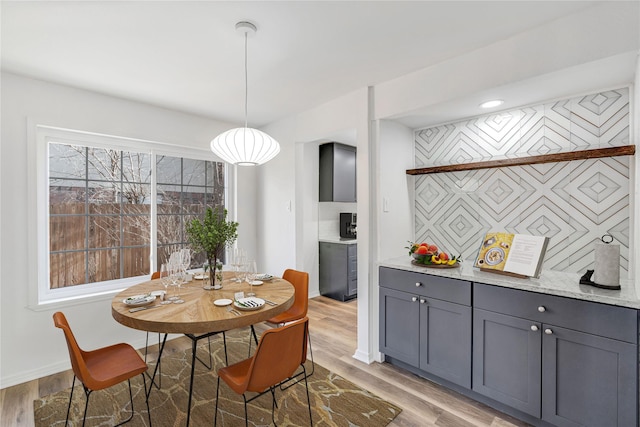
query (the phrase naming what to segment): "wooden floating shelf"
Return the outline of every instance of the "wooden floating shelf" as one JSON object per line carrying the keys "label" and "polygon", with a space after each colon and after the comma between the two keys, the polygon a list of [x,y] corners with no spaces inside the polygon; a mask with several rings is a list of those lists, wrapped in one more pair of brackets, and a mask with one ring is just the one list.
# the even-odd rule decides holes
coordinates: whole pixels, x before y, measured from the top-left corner
{"label": "wooden floating shelf", "polygon": [[437,166],[406,170],[406,175],[416,175],[473,170],[526,165],[579,160],[630,155],[635,155],[635,145],[627,145],[625,146],[568,152],[526,157],[502,159],[496,160],[458,164]]}

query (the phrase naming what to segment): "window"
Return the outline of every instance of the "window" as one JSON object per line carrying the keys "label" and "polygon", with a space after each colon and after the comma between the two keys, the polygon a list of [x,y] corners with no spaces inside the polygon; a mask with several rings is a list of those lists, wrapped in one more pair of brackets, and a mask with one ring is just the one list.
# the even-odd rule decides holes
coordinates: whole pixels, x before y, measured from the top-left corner
{"label": "window", "polygon": [[49,264],[50,289],[145,275],[150,271],[149,261],[151,213],[151,175],[150,154],[127,151],[89,147],[51,142],[49,148]]}
{"label": "window", "polygon": [[[158,263],[155,270],[159,270],[160,264],[167,261],[169,255],[177,248],[182,247],[186,244],[185,227],[194,217],[203,217],[207,207],[224,206],[224,163],[165,156],[157,156],[156,164],[157,176],[157,211]],[[202,265],[205,260],[204,254],[192,259],[192,265]]]}
{"label": "window", "polygon": [[[213,160],[196,160],[214,156],[208,152],[155,143],[80,132],[37,126],[36,151],[45,172],[38,168],[37,189],[38,221],[38,289],[37,302],[41,303],[103,293],[124,288],[157,270],[171,252],[186,245],[185,226],[191,219],[203,216],[206,207],[225,206],[225,163]],[[200,265],[205,260],[194,257],[192,265]]]}

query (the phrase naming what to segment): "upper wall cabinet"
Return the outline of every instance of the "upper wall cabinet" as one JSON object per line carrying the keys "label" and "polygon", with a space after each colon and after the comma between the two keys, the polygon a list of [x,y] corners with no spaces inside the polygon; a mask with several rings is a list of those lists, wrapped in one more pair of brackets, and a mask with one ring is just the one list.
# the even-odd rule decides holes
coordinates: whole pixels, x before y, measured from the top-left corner
{"label": "upper wall cabinet", "polygon": [[356,149],[355,147],[337,143],[327,143],[319,146],[319,202],[356,202]]}

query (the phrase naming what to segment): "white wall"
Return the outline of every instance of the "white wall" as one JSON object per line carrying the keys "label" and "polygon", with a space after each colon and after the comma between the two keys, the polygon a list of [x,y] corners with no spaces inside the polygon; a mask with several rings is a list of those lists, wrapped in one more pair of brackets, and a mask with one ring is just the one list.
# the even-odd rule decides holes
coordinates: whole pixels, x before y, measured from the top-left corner
{"label": "white wall", "polygon": [[[0,290],[1,294],[0,309],[0,384],[2,388],[66,369],[70,366],[66,345],[61,332],[54,327],[52,319],[53,309],[35,311],[27,307],[27,289],[36,284],[27,282],[28,271],[34,268],[32,256],[34,241],[27,238],[27,231],[36,225],[28,222],[28,211],[35,209],[35,195],[27,193],[27,172],[29,163],[34,161],[27,156],[27,118],[33,119],[34,123],[155,141],[206,149],[212,137],[233,126],[228,124],[98,94],[3,73],[1,77],[1,108],[2,114],[0,156],[1,253]],[[83,346],[88,349],[123,341],[139,346],[144,344],[144,333],[121,326],[111,318],[110,295],[102,300],[84,304],[80,303],[63,309]],[[245,181],[253,179],[249,175],[244,177],[246,187],[256,186]],[[240,198],[240,206],[248,203]],[[255,210],[251,206],[247,212]]]}
{"label": "white wall", "polygon": [[[369,95],[368,89],[364,88],[297,115],[270,125],[262,129],[280,142],[281,152],[278,157],[261,168],[258,180],[262,192],[257,209],[266,216],[258,227],[258,245],[266,251],[261,261],[267,271],[278,271],[292,265],[310,273],[310,295],[318,295],[318,143],[329,141],[344,141],[357,147],[357,201],[358,230],[368,230],[370,226],[369,215],[370,209],[370,184],[368,106]],[[370,309],[369,305],[370,274],[369,231],[364,231],[358,238],[358,325],[365,325],[358,329],[358,358],[369,359],[372,352],[369,325]],[[287,205],[290,199],[293,204],[292,213],[284,212],[282,207]]]}
{"label": "white wall", "polygon": [[377,171],[379,199],[378,212],[378,261],[409,254],[403,247],[408,246],[407,241],[414,239],[414,177],[406,174],[406,169],[414,169],[414,134],[413,130],[395,122],[382,119],[379,123],[379,158]]}

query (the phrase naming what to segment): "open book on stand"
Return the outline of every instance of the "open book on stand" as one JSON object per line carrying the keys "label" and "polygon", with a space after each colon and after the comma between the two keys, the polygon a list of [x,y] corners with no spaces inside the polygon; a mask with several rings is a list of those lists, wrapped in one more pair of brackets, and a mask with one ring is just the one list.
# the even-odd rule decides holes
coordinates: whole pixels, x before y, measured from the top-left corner
{"label": "open book on stand", "polygon": [[475,266],[482,270],[510,275],[518,277],[539,277],[542,269],[542,265],[549,240],[549,237],[507,233],[503,232],[490,232],[485,235],[476,259]]}

